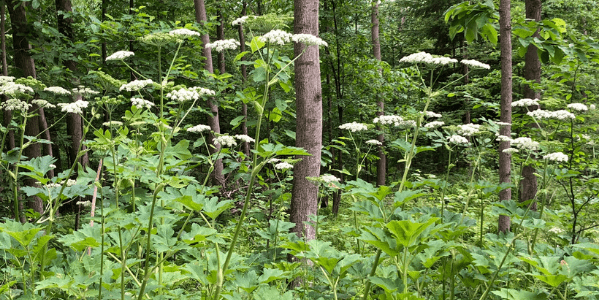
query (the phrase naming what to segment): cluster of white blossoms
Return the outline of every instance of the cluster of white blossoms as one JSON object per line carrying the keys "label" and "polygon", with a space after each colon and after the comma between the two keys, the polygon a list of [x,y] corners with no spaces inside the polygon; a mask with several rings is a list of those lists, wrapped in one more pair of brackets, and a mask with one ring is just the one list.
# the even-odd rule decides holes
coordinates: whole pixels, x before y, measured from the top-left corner
{"label": "cluster of white blossoms", "polygon": [[293,165],[289,163],[285,162],[282,162],[275,164],[274,167],[279,170],[285,170],[292,169],[293,167]]}
{"label": "cluster of white blossoms", "polygon": [[480,62],[476,60],[470,60],[466,59],[468,60],[461,60],[461,63],[468,66],[476,68],[490,69],[490,65],[483,63]]}
{"label": "cluster of white blossoms", "polygon": [[373,120],[373,123],[377,124],[386,125],[394,124],[394,126],[400,126],[403,121],[403,118],[399,116],[393,115],[390,115],[386,116],[382,116],[378,117]]}
{"label": "cluster of white blossoms", "polygon": [[41,99],[34,99],[33,101],[32,99],[32,104],[34,104],[41,108],[54,108],[57,106],[53,104],[52,104],[45,100]]}
{"label": "cluster of white blossoms", "polygon": [[496,141],[503,142],[511,142],[512,140],[512,138],[508,136],[502,135],[498,135]]}
{"label": "cluster of white blossoms", "polygon": [[115,60],[122,60],[128,57],[133,56],[134,56],[134,52],[128,51],[118,51],[114,53],[106,58],[106,61]]}
{"label": "cluster of white blossoms", "polygon": [[465,137],[458,135],[453,135],[449,137],[448,138],[450,143],[466,145],[470,143],[469,142]]}
{"label": "cluster of white blossoms", "polygon": [[325,183],[339,182],[340,180],[340,179],[333,175],[328,174],[324,174],[320,176],[320,180],[324,182]]}
{"label": "cluster of white blossoms", "polygon": [[6,111],[14,111],[16,110],[26,112],[32,105],[18,99],[9,99],[4,102],[4,103],[0,104],[0,108],[1,108]]}
{"label": "cluster of white blossoms", "polygon": [[282,160],[278,159],[279,158],[272,158],[268,160],[267,163],[275,164],[276,163]]}
{"label": "cluster of white blossoms", "polygon": [[61,87],[55,86],[51,86],[53,87],[46,87],[44,90],[44,91],[59,95],[70,95],[71,93],[71,92]]}
{"label": "cluster of white blossoms", "polygon": [[250,17],[246,16],[242,16],[242,17],[235,19],[232,23],[231,22],[232,26],[240,25],[246,22],[246,20]]}
{"label": "cluster of white blossoms", "polygon": [[417,122],[413,120],[405,120],[400,122],[399,126],[404,127],[415,127],[417,126]]}
{"label": "cluster of white blossoms", "polygon": [[327,43],[320,38],[315,36],[311,34],[294,34],[292,37],[292,41],[299,43],[302,43],[308,46],[316,45],[319,46],[323,46],[327,47],[328,45]]}
{"label": "cluster of white blossoms", "polygon": [[424,125],[425,128],[436,128],[444,125],[445,123],[442,121],[432,121],[434,122],[430,122]]}
{"label": "cluster of white blossoms", "polygon": [[512,102],[511,105],[513,107],[524,107],[535,106],[539,106],[538,99],[533,99],[525,98],[520,100]]}
{"label": "cluster of white blossoms", "polygon": [[131,92],[138,91],[147,86],[153,84],[153,82],[150,78],[146,80],[135,80],[125,84],[120,87],[120,91],[124,91],[123,90]]}
{"label": "cluster of white blossoms", "polygon": [[433,118],[441,118],[442,116],[443,115],[430,111],[426,111],[425,114],[426,117]]}
{"label": "cluster of white blossoms", "polygon": [[568,160],[568,155],[565,154],[561,152],[554,152],[556,153],[551,153],[543,156],[544,159],[547,159],[551,161],[563,162],[567,162]]}
{"label": "cluster of white blossoms", "polygon": [[578,111],[587,111],[588,109],[588,108],[585,104],[579,103],[572,103],[567,105],[567,108]]}
{"label": "cluster of white blossoms", "polygon": [[346,123],[339,126],[339,129],[346,130],[350,130],[351,132],[364,131],[368,129],[366,124],[362,123],[353,122],[351,123]]}
{"label": "cluster of white blossoms", "polygon": [[139,108],[145,108],[149,109],[155,105],[153,102],[141,98],[137,98],[133,97],[135,98],[131,98],[132,105],[133,105]]}
{"label": "cluster of white blossoms", "polygon": [[169,32],[170,35],[174,36],[191,37],[196,36],[200,36],[201,34],[195,31],[194,31],[187,29],[184,28],[180,29],[176,29]]}
{"label": "cluster of white blossoms", "polygon": [[195,126],[194,126],[187,129],[188,132],[201,133],[205,131],[210,131],[211,129],[211,127],[206,125],[200,124]]}
{"label": "cluster of white blossoms", "polygon": [[172,91],[166,95],[166,97],[172,99],[172,100],[182,102],[194,100],[198,100],[200,96],[195,90],[185,89],[187,88],[180,88],[182,89]]}
{"label": "cluster of white blossoms", "polygon": [[[62,182],[50,183],[49,182],[46,186],[49,188],[56,188],[61,187],[64,183],[64,181],[60,181]],[[74,185],[77,183],[76,180],[70,179],[68,179],[66,183],[66,186],[69,187]]]}
{"label": "cluster of white blossoms", "polygon": [[556,119],[560,120],[575,119],[575,115],[572,113],[565,110],[551,111],[547,111],[539,109],[535,110],[527,113],[527,115],[533,117],[537,119]]}
{"label": "cluster of white blossoms", "polygon": [[88,96],[100,94],[96,91],[84,86],[81,85],[76,88],[74,88],[72,89],[72,93],[77,95]]}
{"label": "cluster of white blossoms", "polygon": [[8,82],[1,86],[0,87],[0,94],[15,96],[19,94],[24,94],[26,93],[33,94],[34,92],[32,88],[25,85],[12,82]]}
{"label": "cluster of white blossoms", "polygon": [[461,125],[458,125],[459,128],[457,132],[458,132],[458,134],[465,136],[471,136],[479,132],[480,128],[481,125],[475,124],[465,124]]}
{"label": "cluster of white blossoms", "polygon": [[123,123],[119,121],[108,121],[110,122],[105,122],[101,125],[108,127],[119,127],[123,125]]}
{"label": "cluster of white blossoms", "polygon": [[201,96],[206,95],[213,96],[216,94],[215,91],[208,89],[200,87],[193,87],[189,89],[192,90],[198,93],[200,97]]}
{"label": "cluster of white blossoms", "polygon": [[234,137],[232,136],[226,135],[222,135],[214,138],[214,142],[226,147],[236,146],[237,144]]}
{"label": "cluster of white blossoms", "polygon": [[234,136],[235,138],[247,143],[254,142],[256,140],[247,135],[242,134],[240,135],[236,135]]}
{"label": "cluster of white blossoms", "polygon": [[519,149],[512,148],[508,148],[506,149],[505,149],[501,152],[505,153],[509,154],[509,155],[519,152]]}
{"label": "cluster of white blossoms", "polygon": [[218,40],[212,43],[209,43],[205,45],[206,48],[210,48],[217,52],[221,52],[225,50],[229,49],[233,50],[240,46],[240,44],[237,40],[233,39],[229,39],[225,40]]}
{"label": "cluster of white blossoms", "polygon": [[510,123],[498,121],[494,121],[497,125],[502,126],[511,126],[512,124]]}
{"label": "cluster of white blossoms", "polygon": [[589,107],[590,110],[595,110],[596,108],[597,107],[593,104],[592,103]]}
{"label": "cluster of white blossoms", "polygon": [[364,143],[371,145],[377,145],[379,146],[383,144],[381,142],[377,140],[371,139],[372,140],[368,140]]}
{"label": "cluster of white blossoms", "polygon": [[452,63],[457,63],[458,60],[446,57],[435,57],[429,53],[423,52],[418,52],[420,53],[415,53],[408,56],[403,57],[399,62],[416,63],[422,63],[440,65],[446,65]]}
{"label": "cluster of white blossoms", "polygon": [[3,84],[9,82],[13,82],[15,78],[16,77],[10,76],[0,76],[0,84]]}
{"label": "cluster of white blossoms", "polygon": [[564,231],[561,228],[557,227],[552,227],[554,228],[549,229],[549,233],[550,232],[557,234],[561,233]]}
{"label": "cluster of white blossoms", "polygon": [[52,164],[51,165],[50,163],[49,168],[54,169],[56,168],[56,165]]}
{"label": "cluster of white blossoms", "polygon": [[524,150],[535,150],[539,149],[539,143],[535,141],[534,142],[531,138],[525,137],[521,137],[517,138],[510,141],[510,144],[515,146],[516,148]]}
{"label": "cluster of white blossoms", "polygon": [[70,113],[81,114],[83,113],[83,108],[87,108],[89,102],[81,100],[77,100],[76,102],[68,103],[59,103],[58,106],[61,107],[61,111]]}
{"label": "cluster of white blossoms", "polygon": [[281,30],[272,30],[269,32],[258,38],[263,42],[273,44],[284,45],[285,43],[289,43],[293,35],[289,33]]}

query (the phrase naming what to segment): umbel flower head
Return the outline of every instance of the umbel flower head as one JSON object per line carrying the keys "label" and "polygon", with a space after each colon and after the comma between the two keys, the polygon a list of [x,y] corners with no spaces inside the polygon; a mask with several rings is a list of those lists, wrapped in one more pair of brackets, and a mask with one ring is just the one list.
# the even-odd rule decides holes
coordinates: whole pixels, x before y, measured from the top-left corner
{"label": "umbel flower head", "polygon": [[293,165],[289,163],[285,162],[281,162],[274,165],[275,169],[281,170],[285,170],[292,169],[293,167]]}
{"label": "umbel flower head", "polygon": [[124,91],[123,90],[132,92],[133,91],[138,91],[147,86],[153,84],[153,82],[150,78],[146,80],[135,80],[123,85],[120,87],[120,91]]}
{"label": "umbel flower head", "polygon": [[561,152],[557,152],[555,153],[551,153],[543,156],[544,159],[548,159],[550,161],[563,162],[567,162],[568,160],[568,155],[565,154]]}
{"label": "umbel flower head", "polygon": [[302,43],[308,46],[316,45],[319,46],[323,46],[327,47],[328,45],[327,43],[320,38],[310,34],[294,34],[292,37],[292,41],[299,43]]}
{"label": "umbel flower head", "polygon": [[106,58],[106,61],[115,60],[122,60],[128,57],[133,56],[134,56],[134,52],[128,51],[118,51],[114,53]]}
{"label": "umbel flower head", "polygon": [[465,136],[471,136],[479,132],[480,128],[480,125],[476,124],[461,124],[463,125],[458,125],[459,129],[458,130],[458,134]]}
{"label": "umbel flower head", "polygon": [[556,119],[560,120],[575,119],[575,115],[572,113],[565,110],[551,111],[549,111],[538,109],[527,113],[527,115],[537,119]]}
{"label": "umbel flower head", "polygon": [[34,92],[32,88],[22,84],[11,82],[6,82],[6,83],[0,86],[0,94],[16,97],[16,96],[24,94],[34,94]]}
{"label": "umbel flower head", "polygon": [[446,65],[452,63],[457,63],[458,60],[446,57],[435,57],[429,53],[423,52],[418,52],[420,53],[415,53],[408,56],[403,57],[399,62],[414,63],[423,63],[437,65]]}
{"label": "umbel flower head", "polygon": [[393,124],[395,126],[399,126],[403,123],[403,118],[399,116],[393,115],[389,115],[387,116],[380,116],[374,119],[372,123],[378,124],[378,123],[382,125],[389,125]]}
{"label": "umbel flower head", "polygon": [[513,107],[524,107],[535,106],[539,106],[538,99],[533,99],[525,98],[520,100],[512,102],[511,105]]}
{"label": "umbel flower head", "polygon": [[250,17],[248,16],[243,16],[237,19],[232,22],[232,26],[241,25],[246,22],[246,20]]}
{"label": "umbel flower head", "polygon": [[221,52],[225,50],[229,49],[233,50],[240,46],[240,44],[237,40],[233,39],[230,39],[226,40],[218,40],[212,43],[205,44],[206,48],[210,48],[217,52]]}
{"label": "umbel flower head", "polygon": [[260,37],[259,38],[262,42],[267,43],[280,45],[284,45],[287,43],[289,43],[293,35],[289,33],[278,29],[274,29]]}
{"label": "umbel flower head", "polygon": [[19,111],[26,112],[32,105],[18,99],[9,99],[0,105],[0,106],[3,110],[8,111]]}
{"label": "umbel flower head", "polygon": [[205,131],[209,131],[211,130],[210,126],[205,125],[201,124],[194,126],[187,129],[188,132],[199,133],[201,133]]}
{"label": "umbel flower head", "polygon": [[76,102],[70,103],[59,103],[58,106],[61,107],[61,111],[70,113],[81,114],[83,113],[83,108],[87,108],[89,104],[89,102],[81,100],[77,100]]}
{"label": "umbel flower head", "polygon": [[459,145],[468,145],[469,143],[469,142],[465,137],[458,135],[453,135],[449,137],[448,138],[450,143],[456,144]]}
{"label": "umbel flower head", "polygon": [[45,100],[41,99],[34,99],[33,101],[32,99],[32,104],[34,104],[41,108],[54,108],[57,106],[53,104],[52,104]]}
{"label": "umbel flower head", "polygon": [[141,98],[137,98],[133,97],[135,98],[131,98],[132,105],[133,105],[139,108],[145,108],[150,109],[155,104],[147,100]]}
{"label": "umbel flower head", "polygon": [[353,122],[351,123],[346,123],[339,126],[340,129],[345,130],[349,130],[352,132],[363,131],[367,130],[367,125],[362,123]]}
{"label": "umbel flower head", "polygon": [[70,95],[71,93],[71,92],[61,87],[55,86],[51,86],[53,87],[48,87],[44,88],[44,91],[54,93],[52,94],[61,95]]}
{"label": "umbel flower head", "polygon": [[254,142],[256,140],[247,135],[242,134],[240,135],[235,135],[235,138],[247,143]]}
{"label": "umbel flower head", "polygon": [[222,135],[214,138],[214,142],[225,147],[230,147],[238,145],[233,136],[226,135]]}
{"label": "umbel flower head", "polygon": [[200,96],[200,94],[193,89],[190,89],[182,88],[178,90],[175,90],[167,94],[166,97],[171,99],[175,101],[182,102],[194,100],[198,100]]}
{"label": "umbel flower head", "polygon": [[430,122],[424,125],[425,128],[436,128],[444,125],[444,122],[442,121],[432,121],[434,122]]}
{"label": "umbel flower head", "polygon": [[377,145],[379,146],[383,144],[380,141],[372,139],[373,140],[368,140],[364,143],[371,145]]}
{"label": "umbel flower head", "polygon": [[539,149],[539,143],[535,141],[534,142],[531,138],[525,137],[518,137],[520,138],[511,139],[510,144],[515,146],[517,148],[523,150],[535,150]]}
{"label": "umbel flower head", "polygon": [[182,28],[180,29],[176,29],[169,32],[169,35],[174,36],[186,37],[201,36],[201,34],[195,31],[190,30],[188,29]]}
{"label": "umbel flower head", "polygon": [[587,111],[588,109],[588,108],[585,104],[579,103],[572,103],[567,105],[567,108],[578,111]]}
{"label": "umbel flower head", "polygon": [[468,66],[476,68],[490,69],[490,65],[483,63],[480,62],[476,60],[461,60],[461,63]]}

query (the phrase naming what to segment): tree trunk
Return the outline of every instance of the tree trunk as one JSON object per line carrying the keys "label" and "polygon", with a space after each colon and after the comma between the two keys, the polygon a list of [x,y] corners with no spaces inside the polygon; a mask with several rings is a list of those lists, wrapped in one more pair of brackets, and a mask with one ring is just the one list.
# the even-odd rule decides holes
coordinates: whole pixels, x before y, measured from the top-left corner
{"label": "tree trunk", "polygon": [[[2,57],[2,72],[3,76],[8,76],[8,71],[6,51],[6,34],[5,36],[6,28],[6,23],[5,19],[6,11],[6,5],[4,1],[1,1],[0,4],[1,13],[0,26],[0,34]],[[8,150],[5,146],[4,150],[7,151],[15,148],[14,130],[9,130],[7,137]],[[8,110],[3,110],[3,125],[7,128],[9,127],[10,121],[12,118],[12,111]],[[7,100],[6,96],[3,95],[2,98],[3,101]]]}
{"label": "tree trunk", "polygon": [[[522,174],[522,178],[520,184],[520,201],[534,200],[537,192],[537,177],[534,175],[535,169],[532,165],[528,164],[523,167]],[[533,81],[539,84],[541,81],[541,64],[537,52],[537,48],[532,44],[530,44],[525,55],[524,78],[529,81]],[[526,18],[541,21],[541,9],[542,5],[541,0],[525,0]],[[540,92],[531,87],[529,84],[524,84],[524,98],[539,99],[541,95]],[[535,203],[530,207],[534,210],[537,210],[537,203]],[[529,110],[539,109],[539,105],[533,107],[529,107]],[[534,37],[539,37],[539,29],[534,35]],[[530,127],[537,127],[537,124],[529,124]]]}
{"label": "tree trunk", "polygon": [[[306,179],[307,176],[319,177],[322,139],[322,100],[320,76],[319,53],[319,46],[310,46],[303,55],[302,52],[306,45],[297,42],[294,46],[294,56],[302,54],[297,60],[295,64],[295,79],[297,113],[296,138],[296,146],[303,148],[313,156],[302,156],[302,160],[295,165],[292,193],[290,221],[297,225],[291,230],[301,237],[310,240],[315,238],[315,228],[304,223],[309,221],[309,215],[317,215],[318,187]],[[294,34],[301,34],[299,33],[318,35],[319,0],[294,0]]]}
{"label": "tree trunk", "polygon": [[[224,18],[222,12],[222,8],[219,8],[218,13],[217,11],[218,16],[219,24],[217,27],[217,39],[220,40],[224,40]],[[222,74],[226,73],[225,55],[225,51],[221,51],[218,55],[219,70],[220,74]]]}
{"label": "tree trunk", "polygon": [[[19,70],[23,77],[31,76],[36,79],[36,72],[33,58],[29,55],[30,45],[28,41],[29,31],[26,13],[24,6],[26,2],[22,2],[17,0],[11,0],[7,2],[7,6],[10,16],[13,35],[14,61],[15,68]],[[39,126],[39,120],[36,116],[28,120],[25,130],[25,135],[32,136],[36,136],[40,133]],[[41,156],[41,149],[40,144],[36,143],[29,146],[23,150],[23,154],[30,159]],[[28,203],[28,207],[39,213],[43,213],[43,202],[41,198],[33,196]],[[28,186],[34,186],[37,184],[36,180],[30,179],[25,179],[24,184]],[[38,111],[37,105],[32,105],[30,112],[35,112],[40,113],[41,109]]]}
{"label": "tree trunk", "polygon": [[[372,26],[371,32],[372,36],[374,58],[381,62],[381,50],[379,36],[379,21],[378,17],[379,13],[378,9],[379,7],[379,0],[373,0],[372,7],[372,12],[371,16]],[[378,146],[378,151],[379,159],[377,165],[377,178],[376,180],[377,186],[385,185],[386,175],[386,156],[384,150],[384,136],[383,132],[378,135],[378,140],[382,145]],[[384,100],[377,94],[377,105],[379,109],[377,115],[380,116],[384,114]],[[380,130],[384,130],[378,126],[377,129]],[[379,71],[381,77],[381,68]]]}
{"label": "tree trunk", "polygon": [[[248,115],[247,114],[247,104],[242,101],[242,114],[244,118],[241,127],[243,135],[248,135],[247,120]],[[241,53],[245,51],[245,38],[244,33],[243,24],[240,24],[238,28],[240,47],[240,51]],[[250,148],[248,142],[243,142],[243,150],[246,157],[250,157]],[[241,65],[242,79],[244,83],[247,81],[247,74],[246,65]],[[246,8],[247,4],[244,0],[242,10],[241,16],[246,16],[247,12]]]}
{"label": "tree trunk", "polygon": [[[214,99],[209,99],[207,102],[209,110],[212,115],[208,115],[208,124],[214,133],[220,133],[219,116],[219,109],[218,105],[214,103]],[[204,46],[211,42],[208,33],[202,35],[201,39],[203,48],[203,55],[206,59],[205,64],[205,68],[208,72],[213,73],[213,66],[211,49]],[[215,163],[213,174],[213,184],[221,185],[225,189],[225,180],[223,174],[223,164],[222,159],[218,159]],[[194,0],[196,22],[200,23],[204,23],[208,22],[206,12],[204,0]],[[215,136],[211,133],[208,137],[208,142],[216,146],[212,150],[213,154],[219,152],[221,145],[215,145],[213,141]]]}
{"label": "tree trunk", "polygon": [[[500,15],[500,37],[501,59],[501,113],[500,122],[512,123],[512,110],[511,106],[512,100],[512,60],[511,23],[510,0],[501,0],[499,9]],[[502,151],[510,147],[510,142],[500,142],[499,151],[499,179],[500,183],[511,183],[511,155]],[[506,216],[500,215],[498,221],[498,230],[505,233],[510,231],[510,217]],[[499,192],[499,197],[500,201],[511,200],[511,189],[509,188]],[[501,126],[500,135],[510,136],[511,130],[511,126]]]}

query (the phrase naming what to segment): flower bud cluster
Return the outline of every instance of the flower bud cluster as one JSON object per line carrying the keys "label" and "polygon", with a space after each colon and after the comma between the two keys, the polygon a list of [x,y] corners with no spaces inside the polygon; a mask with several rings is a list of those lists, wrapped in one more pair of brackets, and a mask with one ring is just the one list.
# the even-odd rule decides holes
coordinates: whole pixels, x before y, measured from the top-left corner
{"label": "flower bud cluster", "polygon": [[568,160],[568,155],[565,154],[561,152],[557,152],[555,153],[551,153],[543,156],[544,159],[547,159],[551,161],[563,162],[567,162]]}
{"label": "flower bud cluster", "polygon": [[146,80],[135,80],[123,85],[120,87],[120,91],[124,91],[123,90],[131,92],[136,91],[138,91],[147,86],[153,84],[153,82],[150,78]]}
{"label": "flower bud cluster", "polygon": [[236,146],[237,144],[234,137],[232,136],[226,135],[222,135],[214,138],[214,142],[223,146],[227,147]]}
{"label": "flower bud cluster", "polygon": [[349,130],[352,132],[363,131],[367,130],[367,125],[362,123],[353,122],[351,123],[346,123],[339,126],[340,129],[345,130]]}
{"label": "flower bud cluster", "polygon": [[386,116],[380,116],[374,119],[372,123],[384,125],[394,124],[394,126],[399,126],[403,123],[403,118],[399,116],[393,115],[390,115]]}
{"label": "flower bud cluster", "polygon": [[212,43],[205,44],[206,48],[210,48],[217,52],[221,52],[225,50],[229,49],[233,50],[240,46],[240,43],[234,39],[230,39],[226,40],[218,40]]}
{"label": "flower bud cluster", "polygon": [[131,98],[132,105],[133,105],[139,108],[145,108],[149,109],[155,105],[153,102],[140,98]]}
{"label": "flower bud cluster", "polygon": [[54,93],[52,94],[61,95],[70,95],[71,93],[71,92],[61,87],[55,86],[51,86],[53,87],[46,87],[44,90],[44,91]]}
{"label": "flower bud cluster", "polygon": [[76,102],[70,103],[59,103],[58,106],[61,107],[61,111],[70,113],[81,114],[83,113],[83,108],[87,108],[89,104],[89,102],[81,100],[77,100]]}
{"label": "flower bud cluster", "polygon": [[211,130],[210,126],[205,125],[201,124],[194,126],[187,129],[188,132],[201,133],[205,131],[209,131]]}
{"label": "flower bud cluster", "polygon": [[128,57],[133,56],[134,56],[134,52],[128,51],[118,51],[114,53],[106,58],[106,61],[115,60],[122,60]]}

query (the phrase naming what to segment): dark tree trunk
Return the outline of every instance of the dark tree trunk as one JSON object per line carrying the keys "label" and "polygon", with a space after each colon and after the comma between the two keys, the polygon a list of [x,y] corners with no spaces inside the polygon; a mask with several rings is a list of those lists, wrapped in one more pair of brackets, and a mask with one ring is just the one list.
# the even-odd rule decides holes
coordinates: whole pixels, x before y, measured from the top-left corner
{"label": "dark tree trunk", "polygon": [[[6,5],[4,1],[1,1],[0,4],[1,13],[0,26],[0,33],[2,57],[2,72],[3,76],[8,76],[8,69],[6,51],[6,34],[5,36],[6,28],[6,23],[5,19],[6,13]],[[8,149],[5,145],[4,150],[7,151],[15,148],[14,130],[9,130],[7,137],[7,141]],[[3,125],[8,128],[10,121],[12,118],[12,111],[8,110],[3,110]],[[3,101],[7,100],[6,96],[2,96]]]}
{"label": "dark tree trunk", "polygon": [[[379,35],[379,18],[378,20],[379,12],[378,10],[379,6],[379,0],[374,0],[372,4],[372,13],[371,17],[372,25],[371,33],[372,35],[373,51],[375,59],[381,61],[381,51]],[[377,178],[376,180],[377,186],[385,185],[386,177],[386,157],[384,149],[384,134],[382,133],[378,135],[378,141],[383,144],[378,147],[378,153],[379,159],[377,165]],[[380,116],[384,114],[384,100],[377,94],[377,105],[379,109],[377,115]],[[378,126],[378,130],[383,130],[383,129]],[[381,76],[381,68],[379,72]]]}
{"label": "dark tree trunk", "polygon": [[[512,123],[512,110],[511,106],[512,100],[512,58],[511,23],[510,0],[501,0],[499,9],[500,13],[500,37],[501,59],[501,113],[500,122]],[[511,155],[502,151],[510,147],[510,142],[500,142],[499,151],[499,179],[500,183],[511,183]],[[510,217],[499,215],[498,226],[499,231],[505,233],[510,231]],[[503,190],[499,194],[500,201],[511,200],[511,188]],[[511,130],[511,126],[501,126],[500,135],[510,136]]]}
{"label": "dark tree trunk", "polygon": [[[217,27],[217,39],[220,40],[224,40],[224,18],[222,12],[222,8],[219,8],[218,12],[218,19],[220,23]],[[226,73],[225,55],[225,51],[221,51],[218,55],[219,70],[220,74],[222,74]]]}
{"label": "dark tree trunk", "polygon": [[[532,165],[528,164],[523,167],[522,174],[522,178],[520,182],[520,201],[534,200],[537,192],[537,178],[535,175],[535,169]],[[539,84],[541,81],[541,64],[537,53],[537,49],[534,45],[530,44],[525,55],[524,78],[529,81],[532,81]],[[526,18],[537,21],[541,21],[541,9],[542,5],[541,0],[525,0]],[[541,95],[540,92],[531,87],[529,84],[524,84],[524,98],[539,99]],[[532,210],[537,210],[537,203],[532,204]],[[530,110],[534,110],[539,108],[539,106],[529,107]],[[534,123],[528,125],[531,127],[536,127],[538,126]],[[539,31],[534,34],[535,37],[539,37]]]}
{"label": "dark tree trunk", "polygon": [[[208,124],[214,133],[220,133],[219,114],[219,109],[218,105],[214,103],[214,99],[209,99],[207,102],[209,110],[212,115],[208,115]],[[213,73],[213,66],[211,49],[204,46],[211,42],[208,33],[202,35],[201,39],[203,48],[203,55],[206,59],[205,64],[205,68],[208,72]],[[204,0],[194,0],[196,22],[203,24],[208,22]],[[213,184],[221,185],[224,189],[226,183],[223,174],[223,164],[222,159],[218,159],[215,163],[215,167],[213,173]],[[208,142],[214,145],[214,135],[209,133]],[[216,145],[212,150],[213,154],[219,152],[221,145]]]}
{"label": "dark tree trunk", "polygon": [[[297,43],[293,46],[295,56],[302,54],[298,59],[295,64],[296,81],[295,79],[297,105],[296,146],[303,148],[313,156],[302,156],[302,160],[295,165],[292,193],[290,221],[297,225],[291,230],[308,241],[315,238],[315,228],[304,223],[309,221],[309,216],[317,214],[318,187],[306,179],[307,176],[319,177],[322,139],[322,100],[320,76],[319,53],[319,46],[310,46],[303,55],[304,44]],[[319,0],[294,0],[294,34],[302,33],[318,35]]]}
{"label": "dark tree trunk", "polygon": [[[247,120],[248,115],[247,112],[247,104],[242,101],[242,114],[244,118],[241,127],[243,135],[248,135]],[[245,52],[245,38],[244,33],[243,24],[240,24],[238,28],[240,47],[240,52]],[[244,83],[247,81],[247,74],[246,65],[241,65],[242,79]],[[243,142],[243,150],[245,154],[248,158],[250,154],[250,147],[248,142]],[[246,16],[247,12],[246,8],[247,4],[244,0],[242,10],[241,16]]]}
{"label": "dark tree trunk", "polygon": [[[28,41],[29,31],[26,13],[24,6],[26,2],[22,2],[17,0],[11,0],[7,2],[7,6],[10,16],[13,34],[14,62],[15,68],[19,70],[22,76],[26,77],[29,76],[36,78],[36,72],[33,58],[29,55],[30,45]],[[25,135],[32,136],[36,136],[40,133],[39,126],[39,118],[33,117],[28,120],[25,130]],[[24,149],[23,154],[30,159],[41,156],[41,148],[39,144],[35,143]],[[29,199],[28,207],[39,213],[43,213],[43,202],[41,198],[34,196]],[[25,179],[24,184],[28,186],[33,186],[38,183],[32,179]],[[29,112],[39,112],[37,105],[33,105]],[[23,216],[20,220],[24,221]]]}

